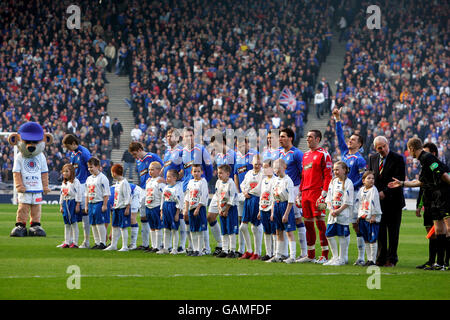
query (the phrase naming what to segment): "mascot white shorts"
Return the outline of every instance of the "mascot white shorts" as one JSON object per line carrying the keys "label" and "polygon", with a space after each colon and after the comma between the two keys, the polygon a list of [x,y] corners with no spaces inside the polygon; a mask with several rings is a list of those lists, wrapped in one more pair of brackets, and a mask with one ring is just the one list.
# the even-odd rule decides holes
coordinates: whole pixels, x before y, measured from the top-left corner
{"label": "mascot white shorts", "polygon": [[42,204],[42,199],[43,201],[42,194],[43,193],[18,193],[18,203],[34,205],[37,205]]}

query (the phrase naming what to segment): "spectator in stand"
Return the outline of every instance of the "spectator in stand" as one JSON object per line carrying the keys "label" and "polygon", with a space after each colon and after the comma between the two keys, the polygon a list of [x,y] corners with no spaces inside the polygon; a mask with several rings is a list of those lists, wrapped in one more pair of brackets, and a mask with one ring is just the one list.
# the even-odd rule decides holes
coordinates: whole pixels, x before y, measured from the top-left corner
{"label": "spectator in stand", "polygon": [[[406,144],[409,139],[415,136],[426,142],[433,142],[438,146],[438,159],[445,159],[444,148],[450,141],[449,110],[449,93],[448,80],[449,68],[445,61],[445,54],[447,23],[447,14],[450,4],[445,2],[440,3],[420,1],[404,3],[388,10],[380,4],[381,10],[387,13],[382,15],[381,31],[375,32],[367,29],[365,8],[372,3],[363,0],[359,4],[361,10],[357,11],[353,19],[347,19],[348,25],[344,38],[346,42],[346,54],[341,76],[337,83],[336,104],[341,103],[343,110],[342,117],[344,134],[347,139],[352,132],[357,132],[363,136],[365,143],[364,147],[360,152],[366,157],[371,153],[374,138],[379,135],[387,136],[391,150],[406,157],[406,170],[413,176],[420,171],[420,167],[407,150]],[[327,137],[325,142],[334,161],[339,160],[342,156],[332,140]],[[329,125],[334,132],[335,122],[331,118]],[[407,196],[416,196],[412,191]]]}
{"label": "spectator in stand", "polygon": [[120,137],[123,132],[123,128],[121,124],[118,119],[119,118],[114,118],[114,122],[111,127],[113,139],[113,146],[111,146],[115,149],[120,149]]}
{"label": "spectator in stand", "polygon": [[124,170],[123,175],[125,178],[127,170],[129,172],[128,179],[129,180],[131,181],[133,178],[133,174],[134,170],[135,160],[134,158],[128,150],[129,149],[126,149],[122,156],[121,162],[122,161],[124,165]]}

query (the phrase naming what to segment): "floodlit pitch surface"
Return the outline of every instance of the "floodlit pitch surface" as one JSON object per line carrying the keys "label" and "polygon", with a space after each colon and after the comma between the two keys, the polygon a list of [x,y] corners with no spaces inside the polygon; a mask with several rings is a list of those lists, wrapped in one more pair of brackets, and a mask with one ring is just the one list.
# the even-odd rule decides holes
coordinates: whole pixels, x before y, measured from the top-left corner
{"label": "floodlit pitch surface", "polygon": [[[0,205],[0,299],[167,299],[171,300],[198,299],[226,300],[231,299],[253,299],[262,300],[283,299],[287,300],[310,299],[450,299],[450,271],[420,271],[414,267],[424,263],[428,256],[428,246],[421,218],[417,218],[412,211],[404,212],[400,236],[399,255],[400,261],[396,268],[380,268],[379,279],[375,269],[369,273],[367,268],[352,265],[357,256],[356,239],[352,229],[349,253],[350,265],[337,267],[311,264],[288,264],[232,259],[221,259],[211,256],[195,257],[151,254],[140,251],[120,252],[106,252],[97,250],[56,248],[63,240],[63,222],[57,206],[43,206],[43,226],[47,233],[46,238],[10,238],[9,233],[14,226],[16,207],[12,205]],[[79,283],[73,269],[68,271],[69,265],[80,269]],[[211,234],[211,249],[215,248],[215,241]],[[83,232],[80,224],[80,240],[83,241]],[[139,234],[138,245],[142,243]],[[316,252],[320,253],[319,244]],[[91,246],[93,241],[91,231]]]}

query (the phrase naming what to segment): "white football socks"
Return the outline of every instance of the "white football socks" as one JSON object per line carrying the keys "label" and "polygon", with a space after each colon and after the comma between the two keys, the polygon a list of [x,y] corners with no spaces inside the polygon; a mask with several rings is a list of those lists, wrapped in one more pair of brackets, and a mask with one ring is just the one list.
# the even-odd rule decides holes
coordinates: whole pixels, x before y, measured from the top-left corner
{"label": "white football socks", "polygon": [[287,232],[285,231],[283,231],[283,238],[284,236],[283,245],[282,249],[283,247],[282,255],[287,256],[289,256],[289,249],[288,245],[289,247],[288,241]]}
{"label": "white football socks", "polygon": [[337,259],[339,256],[338,243],[337,245],[336,237],[327,237],[328,242],[330,250],[331,250],[332,255],[332,259]]}
{"label": "white football socks", "polygon": [[236,251],[236,241],[237,239],[236,234],[233,233],[229,235],[230,241],[230,251]]}
{"label": "white football socks", "polygon": [[303,226],[298,228],[298,235],[300,247],[301,253],[300,251],[300,256],[302,257],[307,256],[307,248],[306,233],[306,229],[304,225]]}
{"label": "white football socks", "polygon": [[184,250],[186,246],[186,239],[187,235],[186,226],[184,219],[180,218],[179,235],[179,239],[181,248]]}
{"label": "white football socks", "polygon": [[210,225],[210,228],[213,235],[217,243],[217,247],[222,247],[222,242],[221,231],[219,225],[219,224],[216,220],[213,226]]}
{"label": "white football socks", "polygon": [[72,242],[72,238],[71,225],[67,224],[64,224],[64,243],[68,245],[70,245]]}
{"label": "white football socks", "polygon": [[377,242],[375,241],[374,243],[370,243],[368,247],[370,247],[371,255],[371,261],[375,263],[376,261],[377,252],[378,248]]}
{"label": "white football socks", "polygon": [[[89,244],[90,235],[90,231],[89,216],[87,215],[83,215],[82,218],[83,229],[84,237],[84,242],[87,244]],[[94,240],[95,242],[95,239]]]}
{"label": "white football socks", "polygon": [[270,234],[264,234],[264,239],[266,251],[266,255],[268,255],[270,257],[274,256],[273,255],[273,242],[272,235]]}
{"label": "white football socks", "polygon": [[226,252],[227,253],[229,252],[230,242],[230,240],[229,235],[223,235],[221,236],[222,238],[222,251]]}
{"label": "white football socks", "polygon": [[250,238],[250,234],[248,228],[248,224],[246,223],[241,223],[240,227],[239,228],[240,233],[244,234],[243,235],[244,240],[246,248],[247,248],[246,252],[253,253],[252,246]]}
{"label": "white football socks", "polygon": [[102,244],[106,245],[106,234],[107,232],[106,227],[104,223],[101,223],[96,225],[98,231],[100,243],[104,243]]}
{"label": "white football socks", "polygon": [[290,257],[290,258],[295,259],[296,257],[296,242],[295,240],[293,241],[289,241]]}
{"label": "white football socks", "polygon": [[117,249],[117,244],[120,236],[120,232],[118,227],[113,227],[111,233],[111,247],[115,249]]}
{"label": "white football socks", "polygon": [[74,223],[71,225],[72,239],[72,243],[75,243],[73,244],[78,245],[79,237],[79,230],[78,223]]}
{"label": "white football socks", "polygon": [[[203,234],[203,245],[205,249],[208,253],[211,251],[209,241],[210,243],[209,238],[209,231],[207,227],[207,230],[206,230],[202,232]],[[203,248],[203,247],[201,248],[202,250]]]}
{"label": "white football socks", "polygon": [[[365,256],[365,245],[364,238],[362,237],[357,237],[357,241],[358,255],[358,260],[360,260],[364,261],[365,259],[364,254]],[[369,255],[368,256],[369,258]]]}
{"label": "white football socks", "polygon": [[92,225],[92,231],[95,245],[99,245],[101,241],[100,239],[100,235],[99,233],[96,225]]}
{"label": "white football socks", "polygon": [[137,242],[139,227],[137,226],[131,226],[131,238],[130,245],[135,246],[136,246]]}
{"label": "white football socks", "polygon": [[121,228],[121,232],[122,240],[122,248],[124,248],[128,249],[128,228]]}
{"label": "white football socks", "polygon": [[170,247],[170,238],[171,230],[164,228],[163,231],[163,248],[165,249],[169,249]]}
{"label": "white football socks", "polygon": [[252,229],[255,246],[255,254],[261,256],[262,250],[263,231],[263,227],[262,224],[257,225],[259,226],[252,225]]}
{"label": "white football socks", "polygon": [[141,228],[142,246],[145,247],[149,247],[150,237],[149,239],[150,233],[150,227],[148,222],[147,221],[143,222],[141,220]]}
{"label": "white football socks", "polygon": [[348,240],[349,236],[347,237],[338,237],[339,239],[339,256],[340,260],[344,262],[348,262],[348,244],[349,244]]}
{"label": "white football socks", "polygon": [[179,235],[178,230],[174,230],[176,229],[172,230],[171,229],[172,239],[172,248],[175,250],[177,250],[178,246],[179,239]]}

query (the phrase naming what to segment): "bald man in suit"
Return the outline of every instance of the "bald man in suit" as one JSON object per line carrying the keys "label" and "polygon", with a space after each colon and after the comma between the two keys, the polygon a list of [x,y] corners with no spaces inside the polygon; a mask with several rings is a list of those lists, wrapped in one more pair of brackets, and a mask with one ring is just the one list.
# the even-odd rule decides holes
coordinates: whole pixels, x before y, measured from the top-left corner
{"label": "bald man in suit", "polygon": [[374,139],[374,147],[377,153],[371,155],[369,159],[369,170],[373,171],[375,176],[375,185],[379,191],[382,213],[378,241],[378,251],[376,265],[381,266],[392,267],[396,265],[398,261],[397,249],[398,247],[402,210],[405,205],[405,200],[402,187],[393,189],[388,188],[388,183],[393,181],[393,177],[401,181],[405,181],[405,161],[402,155],[389,150],[389,141],[383,136],[379,136]]}

